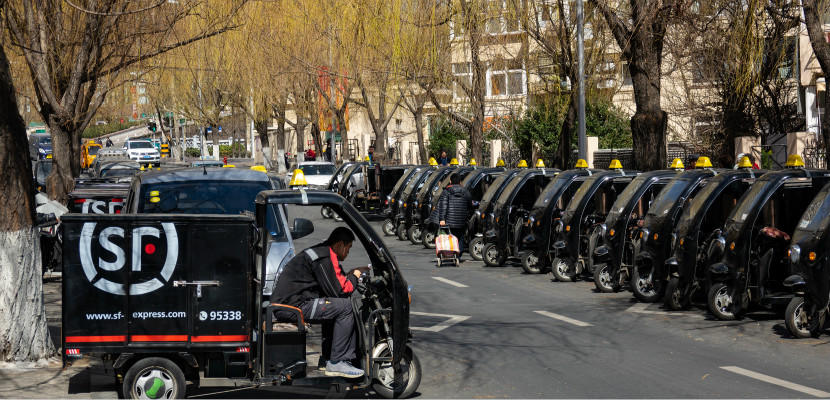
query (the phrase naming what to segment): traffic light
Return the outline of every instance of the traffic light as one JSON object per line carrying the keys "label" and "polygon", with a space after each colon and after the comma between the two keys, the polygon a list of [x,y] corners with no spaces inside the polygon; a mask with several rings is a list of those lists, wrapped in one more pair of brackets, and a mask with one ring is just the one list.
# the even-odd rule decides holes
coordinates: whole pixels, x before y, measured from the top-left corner
{"label": "traffic light", "polygon": [[147,123],[148,129],[152,132],[156,132],[157,126],[155,122],[149,122]]}

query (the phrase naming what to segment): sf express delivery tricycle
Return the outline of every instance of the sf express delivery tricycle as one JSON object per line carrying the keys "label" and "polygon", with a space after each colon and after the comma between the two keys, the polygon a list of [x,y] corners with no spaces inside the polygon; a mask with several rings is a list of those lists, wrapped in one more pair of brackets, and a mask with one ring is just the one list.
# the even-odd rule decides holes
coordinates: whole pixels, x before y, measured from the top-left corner
{"label": "sf express delivery tricycle", "polygon": [[[184,398],[187,380],[201,387],[232,386],[249,388],[285,385],[325,388],[342,394],[344,390],[372,386],[377,393],[386,398],[411,396],[418,387],[421,375],[419,361],[410,347],[408,287],[393,256],[366,220],[342,197],[329,191],[263,191],[256,198],[256,215],[206,215],[124,214],[120,215],[68,214],[63,217],[64,234],[63,311],[62,344],[64,360],[86,354],[97,354],[111,364],[125,398]],[[356,380],[325,376],[307,356],[308,330],[298,309],[269,302],[262,292],[270,239],[267,214],[287,205],[326,206],[341,217],[365,248],[373,266],[371,278],[367,276],[351,298],[359,336],[357,365],[367,373]],[[293,237],[305,236],[314,230],[310,220],[294,219]],[[281,309],[296,314],[289,322],[276,319]]]}

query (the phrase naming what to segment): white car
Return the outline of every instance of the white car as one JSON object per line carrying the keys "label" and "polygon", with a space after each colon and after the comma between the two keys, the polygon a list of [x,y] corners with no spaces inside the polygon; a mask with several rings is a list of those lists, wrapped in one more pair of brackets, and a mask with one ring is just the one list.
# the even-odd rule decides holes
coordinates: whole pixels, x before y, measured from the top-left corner
{"label": "white car", "polygon": [[158,149],[156,149],[152,142],[148,140],[127,140],[124,145],[124,150],[129,158],[140,163],[150,163],[158,165],[160,162],[160,153]]}
{"label": "white car", "polygon": [[293,175],[294,169],[298,169],[302,170],[309,188],[318,189],[325,189],[337,169],[335,165],[329,162],[321,161],[310,161],[306,162],[301,162],[297,167],[288,171],[285,180],[287,186]]}

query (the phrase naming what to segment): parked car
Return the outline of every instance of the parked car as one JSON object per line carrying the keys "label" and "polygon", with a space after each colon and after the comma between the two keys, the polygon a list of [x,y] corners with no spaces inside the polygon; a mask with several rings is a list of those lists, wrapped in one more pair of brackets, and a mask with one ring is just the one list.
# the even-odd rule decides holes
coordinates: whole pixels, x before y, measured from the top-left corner
{"label": "parked car", "polygon": [[337,168],[333,163],[321,161],[300,162],[294,169],[289,170],[285,177],[286,184],[289,182],[295,169],[302,170],[309,188],[318,189],[326,189],[326,188],[337,170]]}
{"label": "parked car", "polygon": [[30,158],[34,160],[41,160],[51,158],[52,152],[52,143],[50,134],[46,133],[37,133],[30,136],[29,142],[30,144]]}
{"label": "parked car", "polygon": [[143,139],[139,139],[137,140],[129,140],[125,142],[123,149],[131,160],[137,161],[141,163],[149,163],[159,165],[160,163],[160,153],[158,149],[156,149],[151,141]]}
{"label": "parked car", "polygon": [[102,149],[102,146],[93,140],[89,140],[82,144],[81,151],[81,169],[89,169],[92,165],[96,157],[98,152]]}

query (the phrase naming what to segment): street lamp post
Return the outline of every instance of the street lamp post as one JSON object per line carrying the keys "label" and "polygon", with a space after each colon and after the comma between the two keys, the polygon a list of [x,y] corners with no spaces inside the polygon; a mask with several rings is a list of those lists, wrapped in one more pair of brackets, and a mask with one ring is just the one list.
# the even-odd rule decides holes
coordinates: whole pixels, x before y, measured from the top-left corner
{"label": "street lamp post", "polygon": [[577,106],[578,126],[578,154],[580,159],[587,159],[587,142],[585,120],[585,76],[584,53],[584,19],[583,0],[577,0],[577,30],[578,74],[578,102]]}

